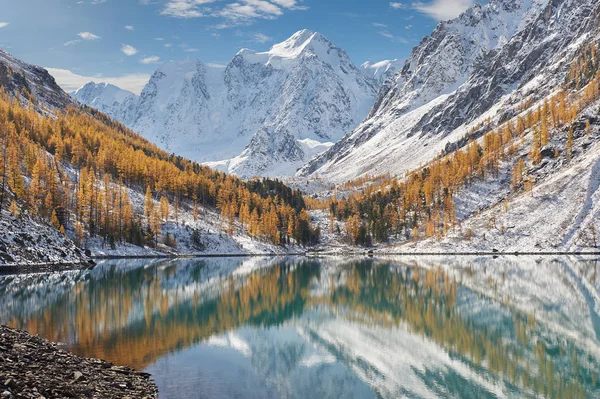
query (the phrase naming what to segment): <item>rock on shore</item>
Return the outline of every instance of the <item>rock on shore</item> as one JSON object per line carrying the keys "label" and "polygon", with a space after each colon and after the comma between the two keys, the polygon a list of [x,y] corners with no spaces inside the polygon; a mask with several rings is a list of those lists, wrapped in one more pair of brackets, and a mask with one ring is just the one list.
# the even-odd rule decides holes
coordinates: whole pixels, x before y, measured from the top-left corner
{"label": "rock on shore", "polygon": [[5,326],[0,326],[0,399],[21,398],[142,398],[157,398],[157,389],[149,374],[114,365],[103,360],[80,357],[61,349],[57,345],[23,331],[15,330]]}

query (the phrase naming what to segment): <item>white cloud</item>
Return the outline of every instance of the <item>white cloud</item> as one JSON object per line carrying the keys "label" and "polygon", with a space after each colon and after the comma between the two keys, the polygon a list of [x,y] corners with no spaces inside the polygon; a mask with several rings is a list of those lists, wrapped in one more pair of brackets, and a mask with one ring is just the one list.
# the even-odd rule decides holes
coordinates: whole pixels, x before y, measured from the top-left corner
{"label": "white cloud", "polygon": [[196,48],[187,48],[183,50],[186,52],[195,52],[200,51]]}
{"label": "white cloud", "polygon": [[0,28],[3,28],[7,26],[8,25],[10,24],[7,22],[0,22]]}
{"label": "white cloud", "polygon": [[237,2],[229,4],[217,14],[231,20],[236,20],[240,19],[244,20],[260,18],[271,19],[284,13],[281,8],[273,4],[263,0],[242,0],[242,2]]}
{"label": "white cloud", "polygon": [[95,76],[93,77],[76,74],[67,69],[46,68],[51,75],[55,78],[60,87],[67,92],[71,92],[90,82],[100,83],[104,82],[112,84],[126,90],[128,90],[139,95],[151,76],[147,74],[131,74],[118,77],[109,77]]}
{"label": "white cloud", "polygon": [[125,26],[125,29],[130,31],[134,31],[136,29],[132,26],[130,25],[126,25],[128,26]]}
{"label": "white cloud", "polygon": [[220,17],[228,21],[214,26],[218,29],[242,25],[249,25],[254,19],[274,19],[284,14],[285,10],[305,10],[308,8],[297,4],[302,0],[239,0],[220,5],[224,3],[216,0],[168,0],[161,12],[162,15],[178,18]]}
{"label": "white cloud", "polygon": [[75,39],[64,43],[64,46],[69,46],[77,44],[84,40],[92,41],[101,39],[101,37],[89,32],[81,32],[76,35],[81,39]]}
{"label": "white cloud", "polygon": [[169,48],[173,46],[173,44],[171,43],[166,43],[165,42],[164,47]]}
{"label": "white cloud", "polygon": [[132,56],[136,54],[138,51],[137,49],[132,46],[127,44],[123,44],[121,48],[121,50],[124,54],[128,56]]}
{"label": "white cloud", "polygon": [[164,41],[164,38],[160,37],[156,37],[158,38],[155,38],[155,40],[160,41]]}
{"label": "white cloud", "polygon": [[283,7],[288,8],[292,8],[297,7],[297,0],[271,0],[272,2],[277,4]]}
{"label": "white cloud", "polygon": [[395,2],[390,2],[389,4],[391,8],[398,9],[415,9],[427,15],[432,18],[439,20],[449,20],[458,17],[463,12],[474,4],[476,0],[432,0],[426,3],[419,1],[410,4]]}
{"label": "white cloud", "polygon": [[388,26],[388,25],[380,23],[374,23],[372,24],[374,27],[383,28],[387,28]]}
{"label": "white cloud", "polygon": [[389,4],[391,8],[398,9],[407,9],[411,7],[406,4],[397,2],[390,2]]}
{"label": "white cloud", "polygon": [[207,63],[206,65],[213,68],[218,68],[223,69],[221,68],[226,68],[226,66],[225,64],[215,63]]}
{"label": "white cloud", "polygon": [[92,0],[91,3],[92,4],[101,4],[106,2],[108,0]]}
{"label": "white cloud", "polygon": [[159,62],[160,58],[161,57],[155,56],[150,56],[148,57],[143,58],[139,61],[143,64],[154,64]]}
{"label": "white cloud", "polygon": [[92,33],[88,32],[81,32],[77,34],[81,39],[86,40],[99,40],[100,38],[100,36],[98,36]]}
{"label": "white cloud", "polygon": [[272,39],[272,38],[264,34],[260,33],[255,33],[251,36],[253,37],[253,41],[260,43],[265,43],[273,40]]}
{"label": "white cloud", "polygon": [[474,4],[476,0],[434,0],[429,3],[414,3],[413,7],[429,16],[438,20],[449,20],[458,17],[463,12]]}
{"label": "white cloud", "polygon": [[82,41],[78,39],[74,40],[72,40],[64,43],[64,46],[69,46],[74,45]]}
{"label": "white cloud", "polygon": [[179,18],[195,18],[205,16],[205,14],[199,9],[199,5],[200,6],[214,2],[216,0],[169,0],[161,12],[162,16],[163,15]]}

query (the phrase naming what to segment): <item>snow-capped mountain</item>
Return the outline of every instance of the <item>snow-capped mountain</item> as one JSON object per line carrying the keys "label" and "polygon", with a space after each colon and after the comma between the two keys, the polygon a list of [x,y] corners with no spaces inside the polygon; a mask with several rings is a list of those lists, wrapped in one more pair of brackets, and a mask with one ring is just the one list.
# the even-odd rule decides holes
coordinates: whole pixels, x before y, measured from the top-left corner
{"label": "snow-capped mountain", "polygon": [[71,97],[75,98],[81,103],[90,106],[119,120],[128,118],[128,113],[134,109],[139,99],[134,93],[119,88],[111,84],[90,82],[72,93],[70,93]]}
{"label": "snow-capped mountain", "polygon": [[365,72],[368,75],[375,79],[380,85],[384,83],[387,79],[391,78],[403,67],[404,60],[395,59],[393,60],[385,60],[378,62],[372,62],[368,61],[362,64],[361,67]]}
{"label": "snow-capped mountain", "polygon": [[471,127],[489,117],[498,120],[505,118],[507,109],[532,94],[537,98],[557,85],[567,67],[566,62],[581,42],[597,31],[600,4],[595,0],[492,0],[486,5],[476,4],[454,20],[443,22],[415,48],[399,73],[385,82],[367,119],[357,128],[329,150],[313,159],[299,174],[304,175],[314,174],[330,180],[342,181],[366,174],[391,173],[400,174],[432,159],[445,149],[446,145],[463,139]]}
{"label": "snow-capped mountain", "polygon": [[368,113],[375,100],[378,83],[353,64],[347,54],[320,34],[303,30],[264,53],[243,49],[223,68],[216,68],[191,59],[164,64],[155,72],[137,100],[115,101],[114,90],[106,85],[97,93],[98,86],[86,90],[82,88],[73,95],[80,102],[100,109],[169,151],[244,177],[259,175],[291,175],[314,155],[327,149],[360,123]]}
{"label": "snow-capped mountain", "polygon": [[35,105],[40,111],[52,113],[55,109],[61,109],[74,102],[71,98],[58,86],[54,78],[44,69],[38,66],[29,64],[18,59],[0,48],[0,87],[3,87],[12,96],[19,95],[22,97],[30,95],[35,101]]}

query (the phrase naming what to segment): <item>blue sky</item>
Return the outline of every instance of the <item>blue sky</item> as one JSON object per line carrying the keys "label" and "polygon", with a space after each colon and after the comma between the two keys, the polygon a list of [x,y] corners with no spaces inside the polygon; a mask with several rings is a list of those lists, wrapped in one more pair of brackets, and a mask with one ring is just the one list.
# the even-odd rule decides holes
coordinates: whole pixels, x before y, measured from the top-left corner
{"label": "blue sky", "polygon": [[138,93],[149,76],[162,62],[190,57],[197,58],[206,63],[225,64],[243,47],[265,52],[275,43],[283,41],[300,29],[309,29],[323,34],[341,48],[345,49],[357,65],[369,60],[374,62],[386,59],[406,58],[414,45],[433,30],[439,20],[455,17],[476,0],[397,0],[392,2],[381,0],[0,0],[0,47],[25,61],[47,67],[65,89],[70,90],[90,80],[107,81]]}

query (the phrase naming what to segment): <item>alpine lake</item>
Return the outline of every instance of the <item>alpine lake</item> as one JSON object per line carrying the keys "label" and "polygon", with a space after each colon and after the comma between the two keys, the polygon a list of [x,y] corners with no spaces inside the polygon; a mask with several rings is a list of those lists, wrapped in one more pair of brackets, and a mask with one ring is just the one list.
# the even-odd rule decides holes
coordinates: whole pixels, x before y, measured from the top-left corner
{"label": "alpine lake", "polygon": [[175,260],[135,259],[102,261],[94,269],[0,276],[0,322],[46,338],[77,354],[96,357],[151,373],[163,398],[600,398],[600,257],[523,256],[519,257],[434,257],[410,256],[373,258],[298,257],[206,258]]}

